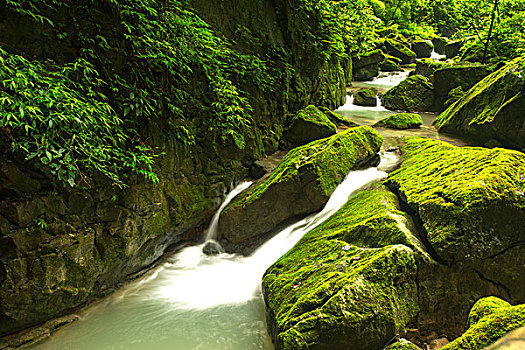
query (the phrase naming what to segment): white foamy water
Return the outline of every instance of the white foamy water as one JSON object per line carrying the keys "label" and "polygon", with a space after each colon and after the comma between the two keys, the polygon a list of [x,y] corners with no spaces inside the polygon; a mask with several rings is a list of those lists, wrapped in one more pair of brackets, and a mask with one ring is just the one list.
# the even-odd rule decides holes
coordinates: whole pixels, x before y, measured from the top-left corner
{"label": "white foamy water", "polygon": [[431,54],[431,57],[429,57],[435,61],[439,61],[444,58],[446,58],[446,56],[438,53],[433,50]]}
{"label": "white foamy water", "polygon": [[364,186],[387,176],[385,171],[397,161],[396,155],[388,153],[382,156],[380,167],[350,172],[345,179],[336,189],[323,210],[287,227],[263,245],[250,256],[246,257],[233,254],[206,255],[202,253],[203,244],[184,248],[175,254],[148,277],[136,282],[83,312],[80,320],[61,330],[56,335],[34,348],[41,350],[49,349],[76,350],[87,349],[166,350],[170,349],[185,350],[203,349],[210,350],[230,349],[235,350],[268,349],[273,348],[265,326],[265,310],[260,287],[263,274],[268,267],[298,242],[303,235],[323,222],[341,207],[351,195]]}

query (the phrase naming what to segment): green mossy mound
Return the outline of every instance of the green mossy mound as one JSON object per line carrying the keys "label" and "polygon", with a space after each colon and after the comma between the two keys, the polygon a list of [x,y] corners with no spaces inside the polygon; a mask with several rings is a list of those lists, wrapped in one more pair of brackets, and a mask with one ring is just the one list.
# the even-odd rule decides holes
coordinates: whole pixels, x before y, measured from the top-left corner
{"label": "green mossy mound", "polygon": [[267,315],[268,324],[276,349],[310,349],[314,347],[328,349],[380,349],[398,332],[402,332],[406,324],[417,312],[417,290],[415,282],[416,266],[412,250],[402,245],[389,246],[377,249],[364,249],[348,245],[343,239],[334,237],[329,240],[316,241],[313,235],[321,230],[315,230],[301,241],[289,252],[268,269],[263,280],[263,290],[269,311]]}
{"label": "green mossy mound", "polygon": [[408,45],[402,42],[391,39],[387,39],[385,42],[385,48],[388,54],[400,58],[402,64],[409,64],[415,62],[416,57],[416,53],[411,50]]}
{"label": "green mossy mound", "polygon": [[525,325],[525,304],[513,306],[502,300],[494,297],[479,299],[474,306],[469,316],[470,326],[468,330],[460,337],[442,348],[442,350],[477,349],[482,349],[490,345],[509,332]]}
{"label": "green mossy mound", "polygon": [[446,99],[447,100],[449,92],[453,89],[461,86],[464,91],[471,89],[475,85],[492,72],[491,68],[484,65],[468,63],[462,63],[460,64],[446,65],[439,69],[435,70],[434,75],[435,106],[437,110],[443,110]]}
{"label": "green mossy mound", "polygon": [[393,115],[383,119],[376,123],[374,126],[379,127],[389,128],[396,129],[403,129],[416,128],[420,127],[423,123],[421,116],[419,114],[409,113],[399,113],[394,115]]}
{"label": "green mossy mound", "polygon": [[373,88],[365,88],[358,90],[354,95],[354,103],[355,105],[364,106],[375,106],[377,105],[377,101],[376,97],[377,93],[377,89]]}
{"label": "green mossy mound", "polygon": [[413,111],[426,111],[432,108],[434,99],[433,86],[429,79],[418,75],[414,75],[401,82],[396,86],[387,91],[382,97],[382,102],[385,107],[392,110]]}
{"label": "green mossy mound", "polygon": [[325,107],[319,107],[319,110],[323,112],[328,118],[329,120],[337,126],[355,127],[359,126],[359,125],[345,118],[341,115],[332,111],[329,109]]}
{"label": "green mossy mound", "polygon": [[374,185],[350,198],[344,206],[324,223],[304,236],[296,246],[268,269],[263,280],[263,290],[268,309],[267,318],[270,331],[277,349],[303,349],[312,346],[330,349],[366,349],[381,348],[398,332],[403,332],[405,325],[417,312],[417,290],[415,284],[415,250],[420,257],[427,257],[422,246],[413,234],[413,222],[400,209],[396,196],[381,185]]}
{"label": "green mossy mound", "polygon": [[464,136],[480,143],[484,143],[492,139],[496,140],[506,147],[518,149],[525,149],[525,118],[523,117],[525,109],[525,58],[522,57],[514,60],[499,70],[486,77],[467,92],[465,96],[451,106],[436,119],[435,124],[439,130]]}
{"label": "green mossy mound", "polygon": [[457,101],[461,99],[465,94],[465,92],[461,86],[459,86],[449,91],[447,99],[444,105],[446,109],[447,108],[449,107]]}
{"label": "green mossy mound", "polygon": [[336,133],[336,125],[322,112],[317,107],[310,105],[296,113],[292,120],[287,133],[286,140],[293,146],[303,145],[312,141],[328,137]]}
{"label": "green mossy mound", "polygon": [[525,348],[525,326],[523,326],[510,332],[496,342],[490,346],[485,349],[487,350],[519,350]]}
{"label": "green mossy mound", "polygon": [[411,342],[405,339],[400,339],[400,340],[391,345],[386,348],[386,350],[421,350],[420,348]]}
{"label": "green mossy mound", "polygon": [[381,146],[383,138],[374,130],[366,125],[344,131],[329,138],[319,140],[291,150],[285,157],[267,180],[253,189],[247,191],[227,207],[221,216],[219,229],[223,243],[229,250],[255,243],[253,237],[261,237],[270,232],[287,219],[305,215],[320,210],[336,187],[345,177],[349,171],[366,163],[375,157]]}
{"label": "green mossy mound", "polygon": [[411,50],[415,53],[417,58],[429,58],[434,48],[432,42],[430,41],[424,40],[420,40],[418,41],[414,41],[411,46]]}
{"label": "green mossy mound", "polygon": [[365,54],[355,56],[352,59],[353,79],[357,81],[362,81],[369,80],[374,77],[378,75],[379,71],[379,64],[384,61],[385,55],[382,51],[378,49]]}

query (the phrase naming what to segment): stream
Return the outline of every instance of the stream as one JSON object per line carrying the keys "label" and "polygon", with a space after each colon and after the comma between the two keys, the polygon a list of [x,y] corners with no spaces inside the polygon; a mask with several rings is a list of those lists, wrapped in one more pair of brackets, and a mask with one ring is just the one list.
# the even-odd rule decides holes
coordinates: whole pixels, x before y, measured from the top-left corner
{"label": "stream", "polygon": [[[345,179],[336,189],[323,210],[285,228],[248,257],[232,254],[204,255],[202,250],[205,243],[183,248],[164,260],[162,264],[141,278],[78,313],[79,320],[59,330],[51,337],[30,348],[36,350],[80,350],[84,349],[111,350],[117,349],[138,350],[163,350],[167,349],[188,350],[233,350],[274,349],[265,325],[265,307],[260,286],[262,277],[267,268],[292,247],[306,233],[320,224],[341,207],[351,195],[367,184],[383,179],[398,160],[394,153],[384,152],[378,167],[350,172]],[[395,112],[387,110],[381,106],[373,107],[354,106],[352,96],[347,96],[347,103],[336,111],[349,119],[361,124],[369,125]],[[242,182],[227,196],[212,220],[207,236],[207,242],[214,242],[220,211],[238,194],[252,183]],[[422,114],[425,124],[421,129],[405,131],[379,131],[396,137],[406,133],[441,138],[430,125],[435,115]],[[367,84],[384,86],[397,83],[409,74],[388,73]]]}

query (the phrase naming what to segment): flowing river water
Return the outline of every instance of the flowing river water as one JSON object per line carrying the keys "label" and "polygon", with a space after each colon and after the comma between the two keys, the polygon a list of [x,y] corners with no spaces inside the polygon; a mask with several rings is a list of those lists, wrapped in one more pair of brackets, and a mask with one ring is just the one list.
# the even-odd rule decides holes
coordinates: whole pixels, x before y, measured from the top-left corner
{"label": "flowing river water", "polygon": [[[381,163],[376,167],[350,172],[344,181],[338,186],[323,210],[287,227],[248,257],[226,253],[210,256],[202,253],[203,244],[186,247],[175,253],[162,264],[140,279],[85,309],[79,313],[80,319],[58,331],[50,338],[32,347],[37,350],[80,350],[84,349],[111,350],[121,349],[132,350],[223,350],[274,349],[265,326],[265,308],[260,286],[262,277],[266,269],[297,242],[304,234],[321,223],[341,207],[351,195],[367,184],[383,179],[398,160],[394,153],[386,152],[381,155]],[[369,125],[393,113],[381,107],[361,107],[353,105],[350,95],[345,105],[336,111],[359,124]],[[360,84],[364,86],[379,86],[384,89],[397,84],[409,73],[383,75],[374,81]],[[220,212],[234,196],[251,184],[244,182],[239,185],[228,195],[213,219],[208,232],[208,241],[214,238]],[[425,125],[421,129],[404,132],[394,130],[392,136],[399,136],[405,133],[436,138],[440,137],[430,125],[435,115],[424,116]],[[380,130],[388,136],[389,131]]]}

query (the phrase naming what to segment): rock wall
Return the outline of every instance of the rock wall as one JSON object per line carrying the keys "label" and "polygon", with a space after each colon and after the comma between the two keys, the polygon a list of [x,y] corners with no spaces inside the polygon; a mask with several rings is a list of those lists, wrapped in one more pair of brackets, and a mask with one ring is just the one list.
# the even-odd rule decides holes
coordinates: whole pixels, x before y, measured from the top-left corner
{"label": "rock wall", "polygon": [[[54,179],[46,169],[37,170],[21,156],[4,150],[0,159],[0,336],[39,324],[51,318],[67,313],[112,290],[130,276],[155,262],[170,246],[201,238],[201,229],[217,207],[225,191],[237,180],[245,176],[254,160],[276,147],[284,121],[283,114],[311,103],[333,107],[343,102],[346,83],[345,61],[339,57],[327,62],[311,52],[312,48],[297,41],[302,31],[300,23],[306,21],[315,26],[317,17],[305,18],[309,10],[302,11],[302,2],[279,4],[266,0],[240,6],[236,3],[192,1],[194,12],[206,20],[217,33],[236,44],[239,51],[256,54],[267,59],[275,57],[267,54],[273,49],[284,52],[282,59],[276,66],[285,62],[290,68],[291,76],[279,77],[279,89],[271,91],[261,91],[248,79],[238,82],[246,92],[253,110],[253,126],[245,130],[246,146],[242,151],[230,142],[223,144],[217,142],[217,135],[206,133],[198,135],[195,146],[188,146],[178,141],[176,135],[166,134],[167,122],[162,116],[141,120],[140,133],[163,154],[154,166],[161,180],[157,185],[132,177],[126,189],[116,189],[102,178],[94,177],[94,184],[88,188],[67,189],[54,184]],[[40,25],[2,5],[0,9],[0,41],[6,50],[42,61],[67,62],[78,56],[80,48],[74,40],[58,40],[45,24]],[[108,23],[118,20],[102,1],[94,0],[90,6],[98,8],[102,18],[83,18],[78,21],[81,29],[100,26],[99,20]],[[55,13],[54,21],[65,28],[86,5],[72,1],[67,8]],[[110,50],[105,58],[117,71],[126,58]],[[188,84],[199,91],[203,76],[196,74]],[[112,32],[112,28],[102,26],[102,30]]]}

